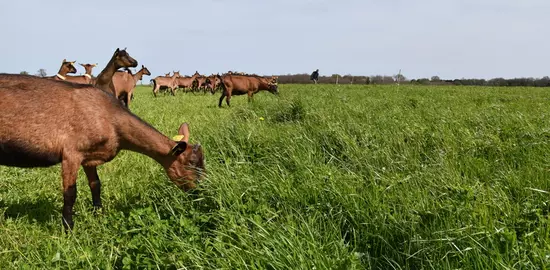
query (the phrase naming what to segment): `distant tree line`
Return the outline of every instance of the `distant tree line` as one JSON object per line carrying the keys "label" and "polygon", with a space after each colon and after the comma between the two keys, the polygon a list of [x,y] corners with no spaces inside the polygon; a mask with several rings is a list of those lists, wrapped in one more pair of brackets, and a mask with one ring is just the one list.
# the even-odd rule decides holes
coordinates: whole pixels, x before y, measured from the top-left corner
{"label": "distant tree line", "polygon": [[[542,78],[514,78],[510,79],[500,78],[496,78],[487,80],[483,79],[464,79],[466,78],[459,79],[445,80],[441,79],[437,76],[433,76],[430,78],[408,79],[402,74],[391,76],[386,75],[364,76],[354,76],[349,74],[345,75],[334,74],[330,76],[319,76],[319,80],[318,83],[325,84],[396,84],[399,79],[399,84],[430,85],[458,85],[481,86],[521,86],[544,87],[550,87],[550,77],[546,76]],[[313,82],[310,79],[310,74],[303,73],[305,74],[295,74],[279,75],[278,82],[282,84],[309,84]]]}
{"label": "distant tree line", "polygon": [[[334,84],[337,82],[340,84],[371,84],[371,78],[367,76],[360,76],[344,75],[334,74],[331,76],[319,76],[318,83],[323,84]],[[313,83],[310,79],[310,74],[303,73],[305,74],[296,74],[278,75],[278,82],[282,84],[304,84]]]}
{"label": "distant tree line", "polygon": [[550,87],[550,76],[545,76],[541,78],[514,78],[510,79],[500,78],[495,78],[487,80],[483,79],[467,79],[441,80],[436,76],[430,79],[426,78],[415,79],[408,82],[412,84],[425,85],[457,85],[480,86],[508,86],[512,87],[517,86],[544,87]]}

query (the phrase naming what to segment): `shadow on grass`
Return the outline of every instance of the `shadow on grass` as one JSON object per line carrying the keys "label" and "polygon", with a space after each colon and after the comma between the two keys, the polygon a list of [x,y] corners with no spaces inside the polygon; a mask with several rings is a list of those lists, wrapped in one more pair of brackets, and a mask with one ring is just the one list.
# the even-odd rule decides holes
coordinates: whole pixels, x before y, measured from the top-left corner
{"label": "shadow on grass", "polygon": [[56,206],[54,201],[52,199],[44,198],[39,198],[31,201],[9,202],[0,202],[0,209],[5,208],[4,215],[5,218],[14,218],[12,219],[27,217],[29,221],[34,222],[40,224],[44,224],[50,222],[53,216],[57,216],[61,217],[61,208]]}

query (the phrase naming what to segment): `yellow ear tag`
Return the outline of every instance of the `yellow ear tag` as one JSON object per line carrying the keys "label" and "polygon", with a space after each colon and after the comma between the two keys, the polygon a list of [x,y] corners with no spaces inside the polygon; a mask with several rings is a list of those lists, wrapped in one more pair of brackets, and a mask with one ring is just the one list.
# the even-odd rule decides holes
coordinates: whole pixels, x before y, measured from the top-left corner
{"label": "yellow ear tag", "polygon": [[186,136],[182,135],[175,135],[175,136],[171,138],[175,141],[180,141]]}

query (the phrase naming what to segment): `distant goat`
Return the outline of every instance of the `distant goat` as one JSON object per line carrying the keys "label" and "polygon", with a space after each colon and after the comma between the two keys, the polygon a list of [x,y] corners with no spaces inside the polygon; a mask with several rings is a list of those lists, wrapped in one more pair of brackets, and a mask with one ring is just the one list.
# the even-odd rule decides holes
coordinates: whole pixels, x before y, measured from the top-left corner
{"label": "distant goat", "polygon": [[92,69],[98,65],[96,64],[80,64],[81,66],[85,68],[85,74],[80,76],[71,76],[67,75],[65,80],[68,81],[76,83],[85,84],[92,84]]}
{"label": "distant goat", "polygon": [[66,80],[67,73],[68,74],[72,74],[76,73],[76,68],[73,64],[77,61],[67,61],[65,58],[62,62],[62,64],[58,72],[55,76],[48,77],[49,79],[60,80]]}
{"label": "distant goat", "polygon": [[142,79],[143,75],[152,75],[146,67],[142,65],[142,69],[135,74],[132,74],[130,70],[126,71],[118,71],[114,74],[113,81],[114,86],[117,97],[126,107],[129,107],[137,82]]}
{"label": "distant goat", "polygon": [[158,91],[164,89],[168,89],[171,91],[172,95],[175,95],[176,90],[178,87],[178,85],[176,81],[179,76],[180,76],[179,71],[174,71],[172,77],[168,77],[159,76],[151,80],[153,83],[153,93],[156,98],[157,96]]}

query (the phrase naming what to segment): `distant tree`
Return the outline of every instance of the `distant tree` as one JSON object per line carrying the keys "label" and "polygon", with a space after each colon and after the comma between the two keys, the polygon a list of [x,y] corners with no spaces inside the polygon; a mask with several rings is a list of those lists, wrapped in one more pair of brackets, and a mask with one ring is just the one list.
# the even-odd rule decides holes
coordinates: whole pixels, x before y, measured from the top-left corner
{"label": "distant tree", "polygon": [[370,83],[375,84],[392,84],[396,82],[392,76],[374,75],[376,76],[372,76],[370,80]]}
{"label": "distant tree", "polygon": [[379,75],[376,75],[371,77],[371,83],[374,84],[382,84],[383,82],[383,76]]}
{"label": "distant tree", "polygon": [[20,74],[23,75],[29,75],[29,72],[25,71],[21,71]]}
{"label": "distant tree", "polygon": [[[427,78],[420,78],[416,80],[415,79],[414,84],[424,85],[426,85],[430,84],[430,80]],[[410,82],[413,83],[413,81]]]}
{"label": "distant tree", "polygon": [[36,75],[40,77],[46,77],[47,75],[46,70],[41,68],[41,69],[38,70]]}
{"label": "distant tree", "polygon": [[398,75],[394,75],[393,78],[395,81],[404,82],[408,79],[402,74],[396,74]]}
{"label": "distant tree", "polygon": [[502,78],[493,78],[488,81],[488,84],[492,86],[508,86],[508,83],[506,79]]}
{"label": "distant tree", "polygon": [[549,87],[550,85],[550,77],[546,76],[543,77],[543,78],[535,80],[535,86],[542,87]]}
{"label": "distant tree", "polygon": [[353,76],[351,74],[347,74],[343,76],[342,79],[341,83],[343,84],[346,83],[352,84],[353,82]]}
{"label": "distant tree", "polygon": [[432,76],[430,80],[432,82],[437,82],[441,81],[440,77],[438,76]]}

